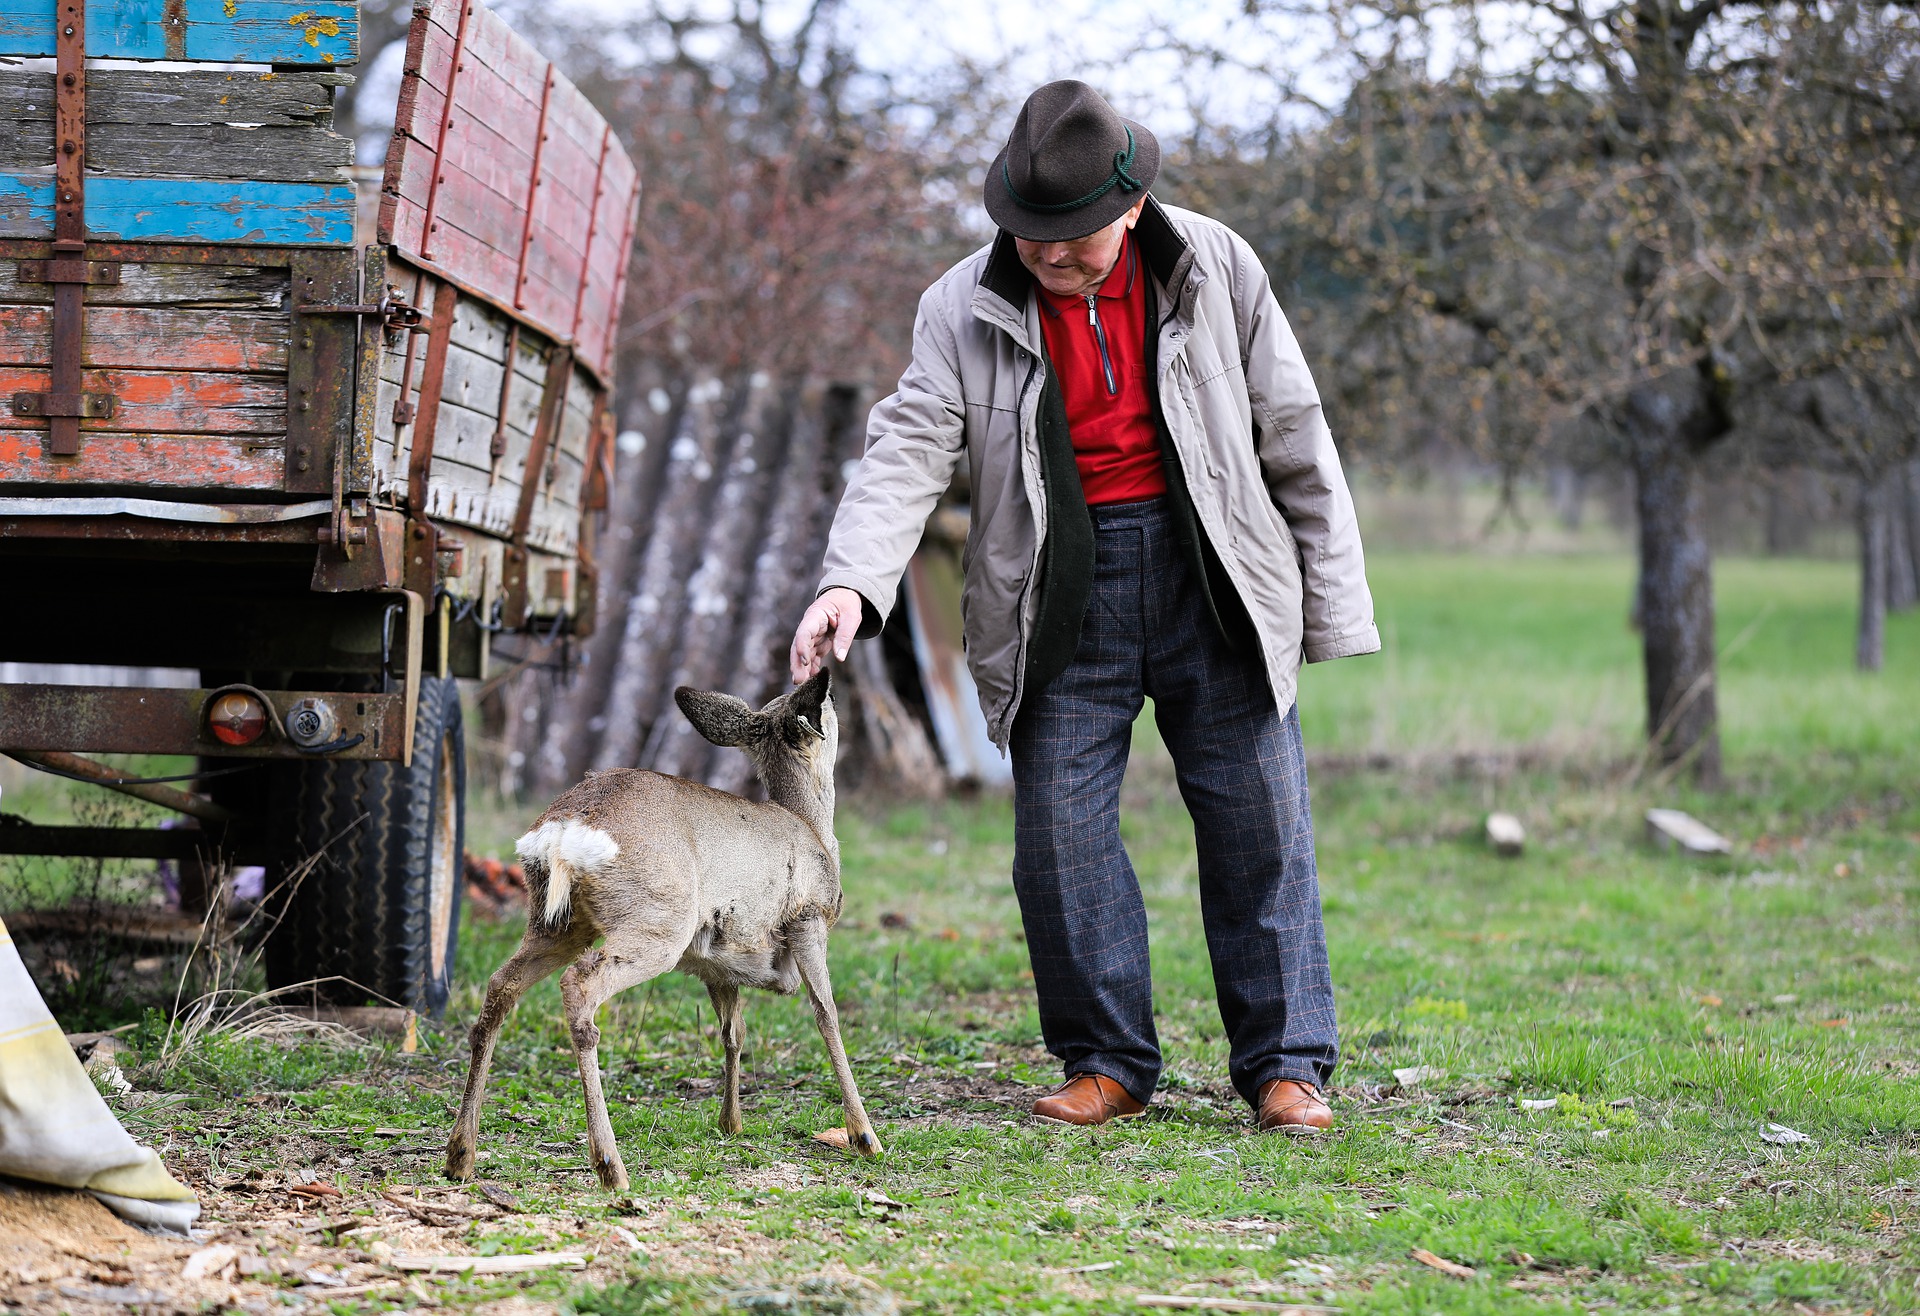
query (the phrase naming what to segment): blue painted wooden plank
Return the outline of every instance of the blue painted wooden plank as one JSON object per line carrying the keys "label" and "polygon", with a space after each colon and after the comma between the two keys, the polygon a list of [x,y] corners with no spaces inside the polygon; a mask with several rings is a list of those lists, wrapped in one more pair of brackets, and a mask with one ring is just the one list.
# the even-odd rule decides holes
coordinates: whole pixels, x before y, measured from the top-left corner
{"label": "blue painted wooden plank", "polygon": [[[133,178],[89,175],[86,181],[87,236],[92,239],[167,242],[228,242],[268,245],[349,246],[354,238],[355,192],[351,185]],[[47,238],[52,234],[52,177],[46,173],[0,173],[0,237]]]}
{"label": "blue painted wooden plank", "polygon": [[[357,59],[358,11],[355,0],[186,0],[170,19],[166,0],[87,0],[87,55],[130,59],[257,63],[315,67],[349,66]],[[55,0],[0,0],[0,56],[49,56],[54,54]]]}

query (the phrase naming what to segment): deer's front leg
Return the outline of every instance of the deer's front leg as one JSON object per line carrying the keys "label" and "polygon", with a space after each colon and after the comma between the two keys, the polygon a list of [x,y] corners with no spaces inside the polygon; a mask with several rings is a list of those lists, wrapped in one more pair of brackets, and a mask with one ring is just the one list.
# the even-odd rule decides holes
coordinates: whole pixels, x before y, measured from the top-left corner
{"label": "deer's front leg", "polygon": [[842,1095],[849,1145],[861,1154],[878,1157],[883,1150],[864,1109],[842,1040],[826,957],[827,928],[822,920],[810,919],[791,928],[788,942],[807,989]]}
{"label": "deer's front leg", "polygon": [[740,1098],[740,1062],[743,1039],[743,1012],[739,988],[734,985],[709,985],[710,996],[717,1015],[724,1052],[724,1083],[719,1124],[721,1132],[736,1136],[744,1130]]}

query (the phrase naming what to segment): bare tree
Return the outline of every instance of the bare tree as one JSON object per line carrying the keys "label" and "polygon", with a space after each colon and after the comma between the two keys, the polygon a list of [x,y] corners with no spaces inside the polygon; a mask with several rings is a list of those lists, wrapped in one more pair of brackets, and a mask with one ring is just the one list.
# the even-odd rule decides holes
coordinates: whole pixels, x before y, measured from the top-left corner
{"label": "bare tree", "polygon": [[1711,561],[1702,506],[1705,462],[1735,434],[1735,401],[1749,391],[1836,370],[1911,320],[1920,295],[1912,212],[1920,194],[1912,74],[1920,29],[1909,9],[1847,5],[1817,11],[1720,0],[1532,0],[1516,5],[1339,0],[1300,9],[1267,0],[1251,22],[1327,22],[1354,66],[1353,93],[1320,124],[1196,141],[1212,159],[1195,184],[1230,197],[1249,157],[1272,165],[1279,186],[1238,185],[1264,208],[1277,266],[1323,296],[1322,345],[1338,362],[1337,385],[1372,422],[1408,443],[1424,429],[1449,429],[1513,474],[1571,435],[1624,465],[1635,480],[1649,747],[1663,764],[1687,763],[1705,784],[1720,778]]}

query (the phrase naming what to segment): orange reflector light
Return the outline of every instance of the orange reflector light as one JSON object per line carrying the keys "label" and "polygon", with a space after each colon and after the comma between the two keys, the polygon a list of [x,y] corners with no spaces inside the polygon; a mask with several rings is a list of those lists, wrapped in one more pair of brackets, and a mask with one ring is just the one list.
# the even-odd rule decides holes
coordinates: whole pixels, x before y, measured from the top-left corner
{"label": "orange reflector light", "polygon": [[212,702],[207,713],[208,726],[215,739],[227,745],[240,746],[251,744],[262,737],[268,725],[267,711],[256,696],[238,691],[228,691]]}

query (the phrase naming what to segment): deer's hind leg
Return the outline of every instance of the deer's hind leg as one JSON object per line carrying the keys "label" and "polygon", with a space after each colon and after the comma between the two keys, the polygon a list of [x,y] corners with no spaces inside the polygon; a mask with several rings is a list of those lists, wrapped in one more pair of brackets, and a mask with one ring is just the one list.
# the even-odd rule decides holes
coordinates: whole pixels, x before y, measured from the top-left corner
{"label": "deer's hind leg", "polygon": [[627,988],[652,979],[674,967],[684,948],[684,940],[651,939],[635,943],[617,943],[610,937],[607,946],[584,953],[561,977],[561,992],[583,1086],[587,1116],[590,1159],[603,1187],[610,1191],[624,1190],[630,1185],[608,1116],[597,1057],[600,1034],[594,1015],[602,1003]]}
{"label": "deer's hind leg", "polygon": [[849,1146],[866,1156],[880,1156],[882,1147],[865,1112],[842,1040],[826,958],[827,927],[818,919],[807,919],[789,930],[788,945],[807,988],[821,1034],[841,1091]]}
{"label": "deer's hind leg", "polygon": [[517,951],[490,978],[483,1007],[469,1034],[470,1058],[464,1097],[447,1146],[446,1172],[450,1178],[465,1179],[472,1177],[481,1104],[498,1033],[506,1018],[526,991],[578,955],[594,934],[592,928],[580,923],[558,930],[537,926],[537,914],[530,911],[528,928]]}
{"label": "deer's hind leg", "polygon": [[738,985],[722,985],[709,983],[709,992],[717,1017],[724,1050],[724,1085],[719,1124],[721,1132],[736,1136],[744,1130],[740,1098],[741,1054],[743,1039],[743,1011],[740,991]]}

